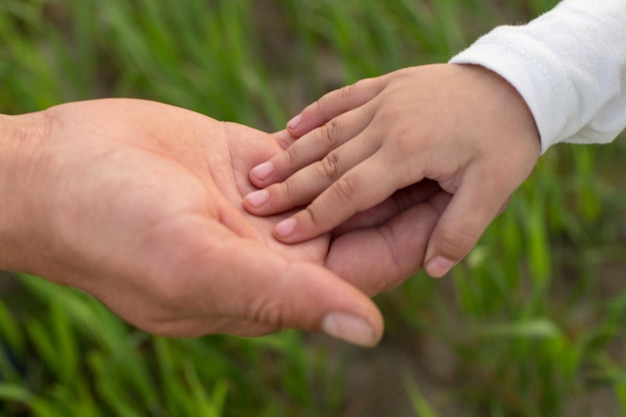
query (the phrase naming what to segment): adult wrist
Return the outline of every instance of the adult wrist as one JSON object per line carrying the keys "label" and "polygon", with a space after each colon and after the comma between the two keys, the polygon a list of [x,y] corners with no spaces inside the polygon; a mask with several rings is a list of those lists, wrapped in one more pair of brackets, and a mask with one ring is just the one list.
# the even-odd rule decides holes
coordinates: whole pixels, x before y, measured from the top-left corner
{"label": "adult wrist", "polygon": [[33,202],[33,193],[34,159],[47,130],[47,122],[43,113],[33,113],[16,116],[0,115],[0,269],[4,270],[29,272],[28,262],[30,257],[28,247],[34,223]]}

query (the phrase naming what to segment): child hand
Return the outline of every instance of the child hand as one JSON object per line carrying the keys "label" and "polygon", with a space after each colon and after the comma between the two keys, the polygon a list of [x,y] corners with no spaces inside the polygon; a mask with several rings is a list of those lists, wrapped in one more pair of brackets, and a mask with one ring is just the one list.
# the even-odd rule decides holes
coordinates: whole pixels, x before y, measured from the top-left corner
{"label": "child hand", "polygon": [[435,277],[444,275],[472,249],[488,225],[503,208],[511,194],[530,174],[540,154],[540,139],[531,113],[519,93],[498,75],[480,66],[440,64],[403,69],[377,78],[363,80],[328,94],[306,108],[288,123],[287,132],[297,140],[284,151],[251,170],[250,181],[261,189],[246,196],[244,206],[252,213],[265,216],[309,204],[306,208],[275,226],[274,235],[278,240],[289,243],[304,241],[331,230],[355,215],[388,199],[395,191],[427,179],[435,180],[443,190],[455,196],[441,215],[430,237],[425,257],[426,272]]}

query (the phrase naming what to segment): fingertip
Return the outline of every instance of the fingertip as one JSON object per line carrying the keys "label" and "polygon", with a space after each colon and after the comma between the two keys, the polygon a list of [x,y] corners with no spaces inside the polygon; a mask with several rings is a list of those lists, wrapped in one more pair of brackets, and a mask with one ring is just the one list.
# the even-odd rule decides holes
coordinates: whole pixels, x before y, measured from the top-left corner
{"label": "fingertip", "polygon": [[425,268],[427,274],[434,278],[440,278],[447,274],[454,266],[455,262],[442,256],[436,256],[426,261]]}
{"label": "fingertip", "polygon": [[251,169],[250,173],[250,177],[251,181],[255,184],[262,184],[271,176],[274,171],[274,165],[271,161],[267,161],[258,165]]}
{"label": "fingertip", "polygon": [[318,115],[311,112],[310,107],[307,107],[295,117],[287,122],[287,126],[285,130],[293,139],[294,143],[308,133],[324,124],[325,120],[318,120]]}
{"label": "fingertip", "polygon": [[310,116],[306,115],[307,111],[306,109],[299,114],[295,116],[287,122],[286,131],[294,141],[296,141],[309,132],[318,126],[314,124],[311,126],[312,121]]}
{"label": "fingertip", "polygon": [[297,115],[287,122],[287,129],[291,132],[297,129],[297,128],[300,124],[302,120],[302,114]]}
{"label": "fingertip", "polygon": [[349,313],[341,312],[333,312],[326,315],[322,322],[321,328],[323,332],[332,337],[354,344],[364,347],[373,347],[377,345],[381,338],[382,334],[382,330],[376,331],[374,326],[367,320],[361,317],[353,315]]}
{"label": "fingertip", "polygon": [[244,207],[250,211],[255,212],[265,204],[269,199],[269,192],[263,188],[262,190],[258,190],[250,193],[245,196],[243,200]]}
{"label": "fingertip", "polygon": [[302,211],[278,223],[274,228],[273,234],[276,239],[284,243],[291,244],[303,242],[319,236],[326,231],[321,230],[310,224],[306,217],[306,211]]}
{"label": "fingertip", "polygon": [[274,234],[277,239],[284,241],[290,237],[294,232],[297,226],[297,220],[292,217],[278,223],[274,229]]}
{"label": "fingertip", "polygon": [[319,112],[319,107],[316,102],[305,107],[302,111],[287,122],[286,127],[286,132],[296,141],[316,128],[321,126],[330,119],[323,118]]}
{"label": "fingertip", "polygon": [[472,175],[468,174],[463,178],[463,184],[457,191],[449,202],[441,205],[443,209],[439,220],[429,239],[429,243],[425,258],[426,262],[425,270],[432,277],[439,278],[446,274],[469,254],[491,222],[496,216],[503,202],[510,193],[508,189],[503,189],[497,180],[487,180],[483,171],[473,171],[480,173]]}

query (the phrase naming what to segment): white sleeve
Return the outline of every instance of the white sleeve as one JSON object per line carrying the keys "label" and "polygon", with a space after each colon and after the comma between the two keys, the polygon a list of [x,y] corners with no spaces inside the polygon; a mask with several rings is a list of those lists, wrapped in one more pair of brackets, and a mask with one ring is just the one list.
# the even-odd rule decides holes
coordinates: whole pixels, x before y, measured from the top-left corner
{"label": "white sleeve", "polygon": [[626,0],[563,0],[554,9],[525,25],[519,26],[501,26],[480,38],[470,47],[453,58],[449,63],[481,65],[499,74],[517,89],[528,105],[535,119],[541,138],[543,153],[552,145],[561,142],[588,143],[604,143],[612,141],[626,126]]}

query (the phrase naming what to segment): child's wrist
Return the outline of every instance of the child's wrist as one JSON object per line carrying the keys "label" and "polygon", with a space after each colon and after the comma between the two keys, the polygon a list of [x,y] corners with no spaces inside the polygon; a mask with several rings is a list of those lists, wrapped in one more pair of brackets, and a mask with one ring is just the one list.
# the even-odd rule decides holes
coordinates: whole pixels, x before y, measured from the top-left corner
{"label": "child's wrist", "polygon": [[498,110],[515,113],[515,117],[519,120],[520,124],[525,124],[527,135],[535,138],[538,145],[541,146],[541,141],[539,131],[533,113],[521,94],[513,85],[498,73],[484,66],[472,64],[451,64],[469,69],[481,75],[481,79],[485,82],[490,84],[490,96],[499,95],[495,100],[499,100],[502,105]]}

